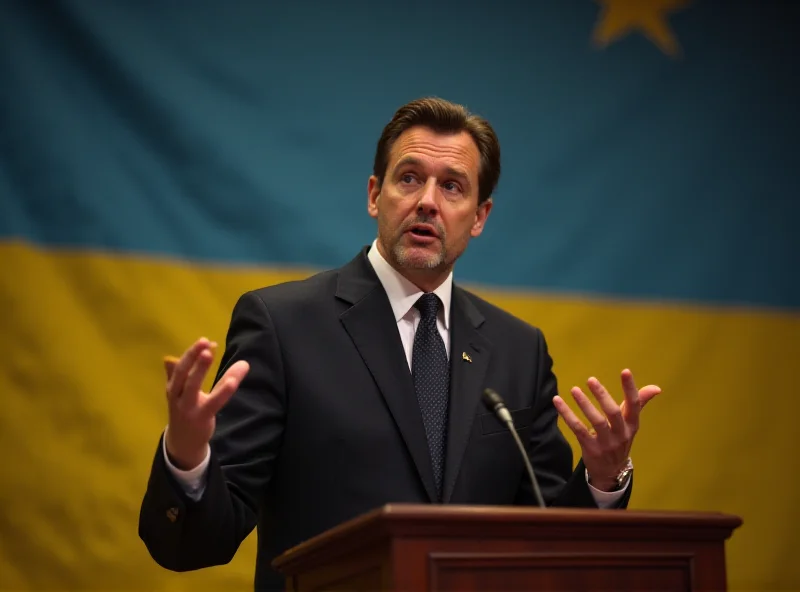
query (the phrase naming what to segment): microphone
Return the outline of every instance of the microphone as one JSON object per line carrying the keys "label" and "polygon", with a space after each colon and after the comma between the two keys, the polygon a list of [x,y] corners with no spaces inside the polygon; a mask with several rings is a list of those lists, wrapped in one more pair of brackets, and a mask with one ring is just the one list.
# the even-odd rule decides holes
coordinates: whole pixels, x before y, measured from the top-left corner
{"label": "microphone", "polygon": [[513,437],[516,443],[524,462],[533,490],[538,505],[541,509],[546,507],[532,467],[525,449],[515,428],[512,417],[503,400],[497,392],[490,388],[486,388],[483,392],[483,401],[486,407],[491,411],[506,425]]}

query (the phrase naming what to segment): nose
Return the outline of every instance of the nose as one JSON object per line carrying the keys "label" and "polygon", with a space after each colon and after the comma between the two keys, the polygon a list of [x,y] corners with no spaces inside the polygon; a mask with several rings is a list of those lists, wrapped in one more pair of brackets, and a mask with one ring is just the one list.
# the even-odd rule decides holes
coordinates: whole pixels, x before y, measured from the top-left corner
{"label": "nose", "polygon": [[438,212],[438,206],[436,198],[436,183],[434,179],[429,179],[422,191],[417,206],[418,212],[422,212],[429,215],[432,215]]}

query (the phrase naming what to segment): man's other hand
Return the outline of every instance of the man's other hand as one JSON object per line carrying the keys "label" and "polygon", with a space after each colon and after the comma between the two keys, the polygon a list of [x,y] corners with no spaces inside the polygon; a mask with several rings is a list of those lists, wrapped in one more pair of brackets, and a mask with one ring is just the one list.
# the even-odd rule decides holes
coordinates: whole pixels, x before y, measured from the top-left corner
{"label": "man's other hand", "polygon": [[199,465],[206,456],[207,448],[215,429],[216,414],[236,391],[249,370],[249,364],[242,360],[235,362],[225,373],[209,393],[202,392],[202,385],[213,361],[216,344],[205,338],[200,338],[178,359],[171,357],[165,358],[164,363],[167,376],[166,391],[169,419],[165,445],[171,462],[180,470],[190,470]]}
{"label": "man's other hand", "polygon": [[641,409],[661,391],[660,387],[652,384],[637,390],[631,371],[626,369],[621,374],[624,401],[619,406],[602,384],[593,376],[586,383],[603,411],[598,410],[580,388],[574,386],[570,391],[592,428],[586,426],[558,395],[552,399],[559,413],[576,437],[582,449],[582,457],[592,485],[601,491],[611,491],[617,487],[616,477],[625,466],[630,455],[633,440],[639,428],[639,418]]}

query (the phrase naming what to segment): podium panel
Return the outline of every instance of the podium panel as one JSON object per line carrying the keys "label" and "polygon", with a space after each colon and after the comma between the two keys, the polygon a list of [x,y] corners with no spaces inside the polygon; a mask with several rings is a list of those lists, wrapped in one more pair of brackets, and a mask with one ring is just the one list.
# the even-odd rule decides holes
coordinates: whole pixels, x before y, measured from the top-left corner
{"label": "podium panel", "polygon": [[474,590],[622,591],[673,591],[726,590],[724,543],[741,523],[739,517],[714,513],[688,513],[494,507],[389,505],[341,525],[290,550],[275,560],[274,566],[287,577],[287,589],[298,591],[325,590],[412,590],[467,591]]}
{"label": "podium panel", "polygon": [[538,589],[561,592],[591,589],[606,590],[692,590],[692,556],[687,554],[659,555],[636,553],[622,553],[618,555],[603,553],[440,553],[432,553],[431,558],[429,588],[435,590],[523,590]]}

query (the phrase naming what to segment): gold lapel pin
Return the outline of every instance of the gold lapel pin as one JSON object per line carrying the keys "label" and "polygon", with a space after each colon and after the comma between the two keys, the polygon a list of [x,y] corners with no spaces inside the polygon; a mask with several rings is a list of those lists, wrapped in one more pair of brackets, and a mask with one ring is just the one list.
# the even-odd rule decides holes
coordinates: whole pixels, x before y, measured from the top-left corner
{"label": "gold lapel pin", "polygon": [[472,359],[471,358],[466,352],[462,352],[462,360],[472,363]]}

